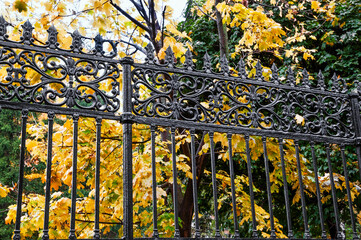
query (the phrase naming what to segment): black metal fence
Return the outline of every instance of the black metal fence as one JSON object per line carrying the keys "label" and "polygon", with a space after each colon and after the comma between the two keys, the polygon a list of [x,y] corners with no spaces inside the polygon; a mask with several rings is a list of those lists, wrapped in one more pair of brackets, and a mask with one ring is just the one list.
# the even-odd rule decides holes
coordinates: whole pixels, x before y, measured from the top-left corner
{"label": "black metal fence", "polygon": [[[156,137],[162,135],[163,141],[168,141],[171,154],[172,178],[177,180],[170,184],[172,188],[168,195],[172,199],[174,220],[174,238],[276,238],[281,230],[290,238],[349,238],[358,239],[361,228],[360,210],[361,144],[360,99],[358,90],[350,91],[345,82],[335,75],[327,81],[320,72],[316,80],[312,80],[305,69],[299,78],[290,67],[285,78],[279,77],[277,67],[273,66],[269,75],[265,74],[260,63],[256,64],[254,77],[250,78],[245,66],[241,59],[236,73],[231,71],[224,57],[220,62],[220,71],[216,72],[212,69],[210,58],[206,53],[202,70],[195,70],[191,52],[187,51],[183,65],[175,64],[173,52],[168,48],[163,64],[156,61],[151,45],[147,47],[147,57],[144,63],[136,63],[129,56],[116,61],[116,44],[103,39],[98,35],[94,40],[94,50],[83,50],[82,37],[77,31],[72,34],[72,44],[69,49],[61,49],[57,40],[57,30],[53,27],[49,28],[46,44],[35,44],[32,34],[33,26],[28,22],[24,23],[20,41],[12,40],[7,34],[8,23],[0,16],[0,69],[6,69],[8,75],[0,80],[0,107],[22,111],[21,147],[15,229],[13,239],[21,239],[22,204],[26,147],[26,131],[29,112],[48,113],[48,133],[44,217],[42,239],[49,239],[49,205],[51,196],[52,142],[54,118],[57,114],[71,116],[73,120],[73,151],[72,172],[77,173],[78,120],[84,117],[96,119],[96,137],[94,213],[94,240],[103,238],[99,220],[100,208],[100,195],[101,133],[102,121],[111,120],[121,121],[123,128],[123,235],[124,239],[143,238],[161,238],[163,234],[158,231],[159,219],[157,188]],[[135,124],[144,124],[150,127],[153,203],[150,207],[153,214],[153,224],[142,227],[152,229],[152,236],[132,236],[136,225],[133,220],[133,158],[134,148],[132,129]],[[192,230],[186,234],[181,231],[185,223],[180,216],[184,210],[178,203],[180,185],[184,184],[191,181],[192,197]],[[177,136],[182,132],[189,136],[190,157],[189,162],[192,178],[177,173]],[[77,174],[72,175],[69,239],[77,239],[76,220]],[[228,188],[218,177],[217,169],[227,169],[225,176],[229,176],[230,200],[225,202],[232,209],[226,215],[220,204],[219,194],[222,188]],[[249,208],[243,207],[238,188],[241,175],[246,177]],[[209,184],[202,183],[199,173],[209,167]],[[205,144],[209,144],[205,152],[205,164],[199,168],[200,152]],[[213,214],[204,226],[201,222],[200,211]],[[253,159],[252,149],[261,144],[262,152],[257,155],[259,160]],[[36,80],[28,77],[31,70],[42,76]],[[266,230],[257,228],[262,218],[268,225]],[[200,206],[210,196],[210,210]],[[259,215],[260,205],[267,209],[267,215]],[[314,190],[309,190],[304,181],[312,182]],[[105,52],[102,47],[110,43],[111,52]],[[198,192],[207,187],[212,189],[211,193]],[[236,148],[237,144],[244,144],[243,152]],[[214,137],[222,136],[226,141],[222,143]],[[255,180],[266,185],[254,186]],[[119,91],[121,74],[123,91]],[[251,217],[241,221],[249,211]],[[201,226],[212,230],[206,234]],[[296,180],[289,180],[291,175],[296,176]],[[108,88],[102,88],[102,84],[108,84]],[[219,159],[227,159],[228,163]]]}

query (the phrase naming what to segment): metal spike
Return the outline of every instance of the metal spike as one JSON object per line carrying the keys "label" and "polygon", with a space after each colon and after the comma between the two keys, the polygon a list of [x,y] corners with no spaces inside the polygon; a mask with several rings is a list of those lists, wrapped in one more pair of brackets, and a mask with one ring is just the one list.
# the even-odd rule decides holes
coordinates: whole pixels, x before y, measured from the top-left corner
{"label": "metal spike", "polygon": [[295,86],[295,79],[294,72],[290,66],[287,71],[287,84],[288,84],[293,87]]}
{"label": "metal spike", "polygon": [[278,70],[277,66],[273,63],[272,67],[271,68],[272,73],[271,80],[272,81],[276,84],[279,84],[279,81]]}
{"label": "metal spike", "polygon": [[184,65],[187,70],[192,70],[194,69],[194,65],[193,58],[191,51],[188,49],[185,54],[185,60]]}
{"label": "metal spike", "polygon": [[203,66],[203,70],[207,73],[211,73],[211,60],[209,55],[208,52],[206,52],[203,58],[204,62]]}
{"label": "metal spike", "polygon": [[302,72],[302,86],[304,86],[306,88],[310,88],[309,77],[309,75],[305,67]]}
{"label": "metal spike", "polygon": [[7,27],[9,24],[2,15],[1,17],[0,15],[0,40],[4,40],[8,38],[8,35],[6,34],[7,32]]}
{"label": "metal spike", "polygon": [[155,58],[154,53],[154,49],[151,43],[149,43],[145,48],[146,52],[146,56],[145,63],[152,64],[154,63]]}
{"label": "metal spike", "polygon": [[170,46],[166,49],[165,64],[168,64],[168,67],[174,67],[174,57],[175,59],[174,54],[172,49]]}
{"label": "metal spike", "polygon": [[340,91],[339,80],[336,73],[334,73],[332,77],[332,84],[331,91],[339,92]]}
{"label": "metal spike", "polygon": [[245,68],[245,64],[242,58],[241,58],[239,62],[238,63],[238,76],[242,78],[240,79],[246,79],[247,77],[246,69]]}
{"label": "metal spike", "polygon": [[257,63],[255,67],[256,69],[256,74],[255,79],[259,81],[263,81],[264,80],[263,73],[263,68],[260,62],[261,61],[257,61]]}
{"label": "metal spike", "polygon": [[22,26],[23,30],[22,37],[21,35],[20,39],[23,43],[31,45],[30,44],[35,40],[32,37],[32,31],[34,28],[28,19]]}
{"label": "metal spike", "polygon": [[82,37],[78,30],[76,30],[72,33],[74,34],[71,34],[72,38],[72,45],[69,47],[75,52],[80,52],[82,49]]}
{"label": "metal spike", "polygon": [[54,49],[58,47],[59,45],[58,41],[57,43],[57,38],[58,32],[54,25],[53,25],[47,30],[48,34],[48,41],[46,43],[49,47],[50,48]]}
{"label": "metal spike", "polygon": [[227,58],[225,54],[222,54],[224,55],[220,58],[220,62],[221,72],[222,73],[227,76],[229,75],[229,69],[228,62]]}
{"label": "metal spike", "polygon": [[320,70],[317,76],[318,76],[318,82],[317,87],[321,89],[321,90],[325,90],[326,86],[325,87],[324,77],[321,70]]}
{"label": "metal spike", "polygon": [[103,44],[104,42],[103,37],[99,34],[98,33],[94,39],[95,45],[95,51],[96,55],[99,55],[100,56],[104,54],[103,48]]}

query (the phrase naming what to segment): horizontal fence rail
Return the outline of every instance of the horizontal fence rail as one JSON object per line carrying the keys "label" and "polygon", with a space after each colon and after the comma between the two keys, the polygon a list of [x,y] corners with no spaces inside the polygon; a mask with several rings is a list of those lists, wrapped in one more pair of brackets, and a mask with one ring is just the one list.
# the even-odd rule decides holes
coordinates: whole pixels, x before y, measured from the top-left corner
{"label": "horizontal fence rail", "polygon": [[[29,21],[24,23],[20,41],[13,40],[7,34],[8,23],[0,16],[0,69],[7,73],[0,80],[0,108],[21,111],[21,122],[19,172],[14,235],[13,240],[25,239],[24,225],[30,219],[28,196],[25,190],[29,141],[36,141],[31,129],[37,116],[43,117],[44,132],[38,143],[44,141],[46,156],[44,160],[44,198],[42,226],[34,231],[35,238],[58,239],[57,232],[65,231],[69,239],[175,239],[179,238],[200,239],[252,239],[257,238],[332,239],[359,239],[361,228],[361,125],[359,92],[349,90],[344,81],[335,74],[330,80],[326,80],[320,71],[316,81],[311,81],[307,71],[303,71],[299,79],[290,67],[285,77],[280,77],[276,65],[272,66],[270,74],[266,75],[259,61],[255,66],[255,74],[248,73],[242,59],[237,70],[231,70],[225,57],[220,58],[220,72],[212,69],[210,56],[205,55],[203,70],[195,69],[191,52],[187,51],[183,65],[176,64],[172,49],[167,49],[165,60],[161,63],[154,57],[151,45],[147,46],[147,57],[144,63],[135,63],[131,57],[115,60],[117,44],[96,36],[91,50],[83,50],[84,38],[77,31],[72,34],[72,46],[68,49],[60,48],[55,27],[48,28],[48,41],[44,44],[35,44],[32,35],[33,28]],[[62,177],[62,197],[69,200],[65,211],[54,206],[54,169],[58,168],[57,151],[68,146],[71,162],[67,169],[71,177],[71,184],[67,188]],[[67,123],[71,141],[65,146],[58,144],[57,135]],[[61,229],[54,227],[54,214],[61,210],[65,218]],[[92,203],[89,212],[82,212],[84,199]],[[93,154],[85,158],[83,148],[91,145]],[[112,52],[103,51],[103,44],[110,44]],[[83,137],[90,132],[94,135],[87,140]],[[113,164],[106,158],[114,154]],[[105,201],[112,202],[115,206],[105,206]],[[89,228],[89,223],[92,230],[86,233],[82,230]],[[114,173],[109,165],[116,165]],[[118,145],[113,145],[112,141],[118,141]]]}

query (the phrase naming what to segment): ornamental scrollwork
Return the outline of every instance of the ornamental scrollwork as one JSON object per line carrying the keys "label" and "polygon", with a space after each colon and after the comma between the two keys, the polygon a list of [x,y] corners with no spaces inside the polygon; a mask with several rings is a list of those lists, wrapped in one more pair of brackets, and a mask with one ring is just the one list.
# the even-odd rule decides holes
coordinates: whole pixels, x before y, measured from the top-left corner
{"label": "ornamental scrollwork", "polygon": [[[77,58],[67,57],[60,54],[52,54],[41,52],[0,47],[0,70],[3,76],[0,81],[0,100],[10,101],[17,100],[21,102],[52,105],[55,106],[63,106],[102,111],[114,112],[118,110],[120,106],[119,93],[119,83],[120,71],[117,63]],[[49,40],[49,44],[54,44],[54,42]]]}
{"label": "ornamental scrollwork", "polygon": [[210,56],[206,52],[203,58],[203,68],[199,70],[195,69],[191,52],[187,51],[184,56],[184,63],[176,65],[174,61],[174,55],[170,46],[166,52],[165,60],[161,63],[155,60],[153,47],[149,44],[146,49],[147,55],[145,64],[135,64],[132,74],[133,104],[133,113],[137,116],[173,119],[194,122],[249,128],[255,128],[287,133],[288,132],[348,138],[354,136],[353,123],[351,113],[351,101],[345,81],[334,74],[327,84],[321,70],[317,75],[316,84],[310,80],[310,75],[305,68],[301,73],[299,79],[291,67],[289,67],[284,78],[279,77],[277,65],[273,64],[269,76],[265,77],[264,70],[260,62],[256,63],[253,77],[249,77],[244,61],[240,59],[236,73],[231,73],[226,57],[222,56],[219,60],[219,70],[215,71],[212,67]]}
{"label": "ornamental scrollwork", "polygon": [[[321,92],[304,91],[303,89],[309,89],[308,76],[304,74],[303,88],[286,87],[280,84],[278,79],[274,74],[273,78],[276,83],[270,84],[259,77],[250,81],[232,77],[222,77],[216,74],[197,74],[191,71],[176,71],[171,68],[156,68],[144,67],[140,64],[132,70],[133,102],[133,113],[138,116],[164,118],[222,125],[264,129],[285,132],[290,132],[339,137],[353,137],[350,101],[346,94],[331,94],[325,91]],[[300,117],[303,121],[299,121],[296,117]],[[319,86],[324,87],[324,83]]]}

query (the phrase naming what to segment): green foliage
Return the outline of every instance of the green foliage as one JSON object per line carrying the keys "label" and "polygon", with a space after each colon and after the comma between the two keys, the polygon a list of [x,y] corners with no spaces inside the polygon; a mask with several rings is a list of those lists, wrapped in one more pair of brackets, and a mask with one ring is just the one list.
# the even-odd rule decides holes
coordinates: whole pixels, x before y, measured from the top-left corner
{"label": "green foliage", "polygon": [[[10,187],[14,186],[16,184],[18,177],[18,162],[20,140],[19,139],[20,128],[19,119],[20,113],[9,110],[2,110],[0,114],[0,178],[0,182]],[[14,227],[13,225],[6,225],[4,221],[7,214],[7,210],[8,206],[16,203],[16,192],[11,192],[8,196],[4,198],[0,198],[0,239],[9,239],[11,238]]]}
{"label": "green foliage", "polygon": [[328,22],[323,25],[316,33],[317,39],[325,39],[323,40],[318,40],[315,44],[318,51],[314,54],[320,67],[320,68],[325,70],[325,72],[335,72],[346,80],[347,83],[351,84],[356,80],[361,80],[361,20],[361,0],[350,0],[339,3],[336,8],[336,15],[338,18],[338,24],[334,26]]}

